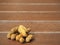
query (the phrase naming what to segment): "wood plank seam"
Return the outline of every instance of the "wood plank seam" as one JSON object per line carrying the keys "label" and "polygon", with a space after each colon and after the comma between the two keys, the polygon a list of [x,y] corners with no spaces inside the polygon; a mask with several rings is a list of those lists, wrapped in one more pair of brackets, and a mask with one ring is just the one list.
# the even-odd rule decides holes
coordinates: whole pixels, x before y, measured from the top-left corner
{"label": "wood plank seam", "polygon": [[0,5],[60,5],[60,3],[0,3]]}
{"label": "wood plank seam", "polygon": [[39,2],[40,4],[40,2],[47,3],[59,3],[60,1],[60,0],[3,0],[5,1],[1,0],[0,1],[1,2],[17,2],[21,3],[19,2],[28,3],[35,3]]}
{"label": "wood plank seam", "polygon": [[0,20],[0,23],[4,23],[13,22],[34,22],[32,23],[36,22],[40,23],[38,22],[45,22],[43,23],[48,22],[52,23],[55,22],[60,23],[60,20]]}
{"label": "wood plank seam", "polygon": [[[36,34],[44,34],[42,33],[51,34],[60,33],[60,32],[57,31],[53,32],[54,31],[47,32],[41,32],[37,31],[35,32],[31,32],[29,33]],[[8,33],[10,31],[0,31],[0,33]]]}
{"label": "wood plank seam", "polygon": [[0,13],[60,13],[60,11],[0,11]]}

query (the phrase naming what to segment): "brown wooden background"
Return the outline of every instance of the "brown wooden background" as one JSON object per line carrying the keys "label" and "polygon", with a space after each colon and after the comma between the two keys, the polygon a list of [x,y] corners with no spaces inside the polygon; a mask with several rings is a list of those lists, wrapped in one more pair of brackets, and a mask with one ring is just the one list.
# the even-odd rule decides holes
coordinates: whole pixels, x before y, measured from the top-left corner
{"label": "brown wooden background", "polygon": [[[16,41],[8,40],[6,37],[6,33],[1,33],[2,32],[11,31],[9,30],[13,27],[21,24],[27,26],[25,27],[30,27],[33,33],[34,32],[57,32],[58,31],[59,32],[60,30],[60,0],[0,0],[0,41],[0,45],[60,45],[60,33],[43,33],[40,34],[40,33],[33,35],[35,36],[35,40],[30,43],[22,44]],[[35,5],[30,4],[32,3]],[[22,3],[24,4],[21,4]],[[38,3],[40,4],[37,4]]]}

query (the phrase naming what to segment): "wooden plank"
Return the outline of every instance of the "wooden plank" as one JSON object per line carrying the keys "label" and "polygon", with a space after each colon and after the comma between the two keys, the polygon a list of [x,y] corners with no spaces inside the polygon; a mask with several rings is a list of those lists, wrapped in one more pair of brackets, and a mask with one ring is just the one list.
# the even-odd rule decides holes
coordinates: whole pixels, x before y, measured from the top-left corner
{"label": "wooden plank", "polygon": [[0,20],[13,20],[11,19],[16,20],[60,20],[60,14],[58,13],[40,13],[42,14],[36,13],[0,13]]}
{"label": "wooden plank", "polygon": [[45,3],[60,3],[60,0],[0,0],[0,2],[12,2],[16,3],[14,2],[25,3],[42,3],[40,2]]}
{"label": "wooden plank", "polygon": [[45,21],[41,22],[9,22],[5,21],[7,22],[0,22],[0,31],[8,31],[12,28],[19,25],[23,25],[27,27],[30,27],[32,32],[37,32],[41,31],[45,32],[54,31],[60,31],[60,22],[43,22]]}
{"label": "wooden plank", "polygon": [[12,40],[10,40],[6,38],[6,34],[2,33],[4,34],[0,34],[0,38],[1,42],[0,40],[0,45],[60,45],[60,34],[35,34],[34,36],[34,40],[29,43],[25,43],[23,44],[19,42]]}
{"label": "wooden plank", "polygon": [[17,5],[0,5],[0,11],[60,11],[60,6],[58,5],[53,5],[55,6],[51,5],[39,5],[41,6],[35,5],[19,5],[21,6]]}

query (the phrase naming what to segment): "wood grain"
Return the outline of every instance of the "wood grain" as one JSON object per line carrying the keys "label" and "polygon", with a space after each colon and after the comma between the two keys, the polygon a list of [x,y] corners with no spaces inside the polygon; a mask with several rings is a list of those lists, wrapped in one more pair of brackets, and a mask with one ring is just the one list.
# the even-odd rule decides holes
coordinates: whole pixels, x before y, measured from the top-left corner
{"label": "wood grain", "polygon": [[0,20],[60,20],[60,14],[58,13],[44,13],[38,14],[40,13],[0,13]]}
{"label": "wood grain", "polygon": [[58,5],[39,5],[41,6],[37,5],[0,5],[0,11],[60,11],[60,6]]}
{"label": "wood grain", "polygon": [[34,36],[34,40],[29,43],[26,43],[22,44],[19,42],[7,39],[6,36],[8,34],[3,34],[5,33],[1,34],[0,33],[0,38],[1,42],[0,40],[0,45],[38,45],[36,44],[41,45],[60,45],[60,34],[35,34]]}
{"label": "wood grain", "polygon": [[0,2],[14,2],[25,3],[60,3],[60,0],[0,0]]}
{"label": "wood grain", "polygon": [[[53,13],[54,12],[50,13],[7,13],[1,12],[2,11],[48,11],[46,12],[51,11],[60,11],[60,0],[0,0],[0,39],[0,45],[60,45],[60,33],[40,33],[34,34],[34,39],[31,43],[27,43],[23,44],[19,42],[12,40],[7,39],[6,36],[8,34],[4,33],[1,33],[2,32],[10,31],[11,29],[12,28],[19,25],[23,25],[27,27],[30,27],[31,28],[31,32],[60,32],[60,17],[60,13],[55,13],[57,12]],[[14,5],[16,4],[12,5],[5,4],[5,5],[1,3],[43,3],[41,4],[45,3],[49,3],[52,5]],[[40,20],[41,21],[42,20],[44,22],[17,22],[17,21],[15,22],[11,22],[10,20],[19,20],[19,21],[22,20],[30,20],[28,21],[33,20],[31,21],[36,20]],[[46,20],[51,21],[56,21],[54,22],[46,22]],[[4,22],[5,20],[9,20],[9,21],[8,23],[8,21]],[[57,22],[58,20],[59,22]],[[56,5],[53,5],[54,4]]]}
{"label": "wood grain", "polygon": [[55,32],[56,31],[60,31],[60,22],[7,22],[3,23],[5,22],[0,22],[0,31],[8,31],[12,28],[19,25],[23,25],[27,27],[30,27],[32,32],[40,32],[38,31],[46,32],[44,31],[48,32],[51,31]]}

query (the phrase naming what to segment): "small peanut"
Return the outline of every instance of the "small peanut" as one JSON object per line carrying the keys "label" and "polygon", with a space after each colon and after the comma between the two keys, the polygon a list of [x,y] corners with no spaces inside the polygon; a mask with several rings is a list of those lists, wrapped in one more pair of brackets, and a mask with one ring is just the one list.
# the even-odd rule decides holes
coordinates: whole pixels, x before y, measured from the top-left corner
{"label": "small peanut", "polygon": [[19,40],[19,42],[23,43],[24,42],[24,38],[22,36]]}
{"label": "small peanut", "polygon": [[20,34],[16,36],[16,41],[20,41],[19,40],[22,36],[22,34]]}
{"label": "small peanut", "polygon": [[20,34],[24,35],[23,36],[23,37],[27,37],[27,33],[24,32]]}
{"label": "small peanut", "polygon": [[11,29],[12,34],[13,33],[17,32],[18,30],[18,26]]}
{"label": "small peanut", "polygon": [[8,40],[10,37],[11,39],[11,34],[12,34],[10,31],[7,35]]}
{"label": "small peanut", "polygon": [[25,30],[26,29],[23,25],[19,25],[18,32],[21,33],[25,38],[27,35],[27,34]]}
{"label": "small peanut", "polygon": [[12,34],[11,36],[11,40],[17,39],[16,38],[16,34]]}
{"label": "small peanut", "polygon": [[29,32],[30,30],[30,28],[26,28],[25,26],[21,25],[20,25],[23,30],[25,30],[25,32]]}
{"label": "small peanut", "polygon": [[33,34],[32,36],[31,34],[26,37],[26,42],[31,42],[29,41],[33,38]]}

